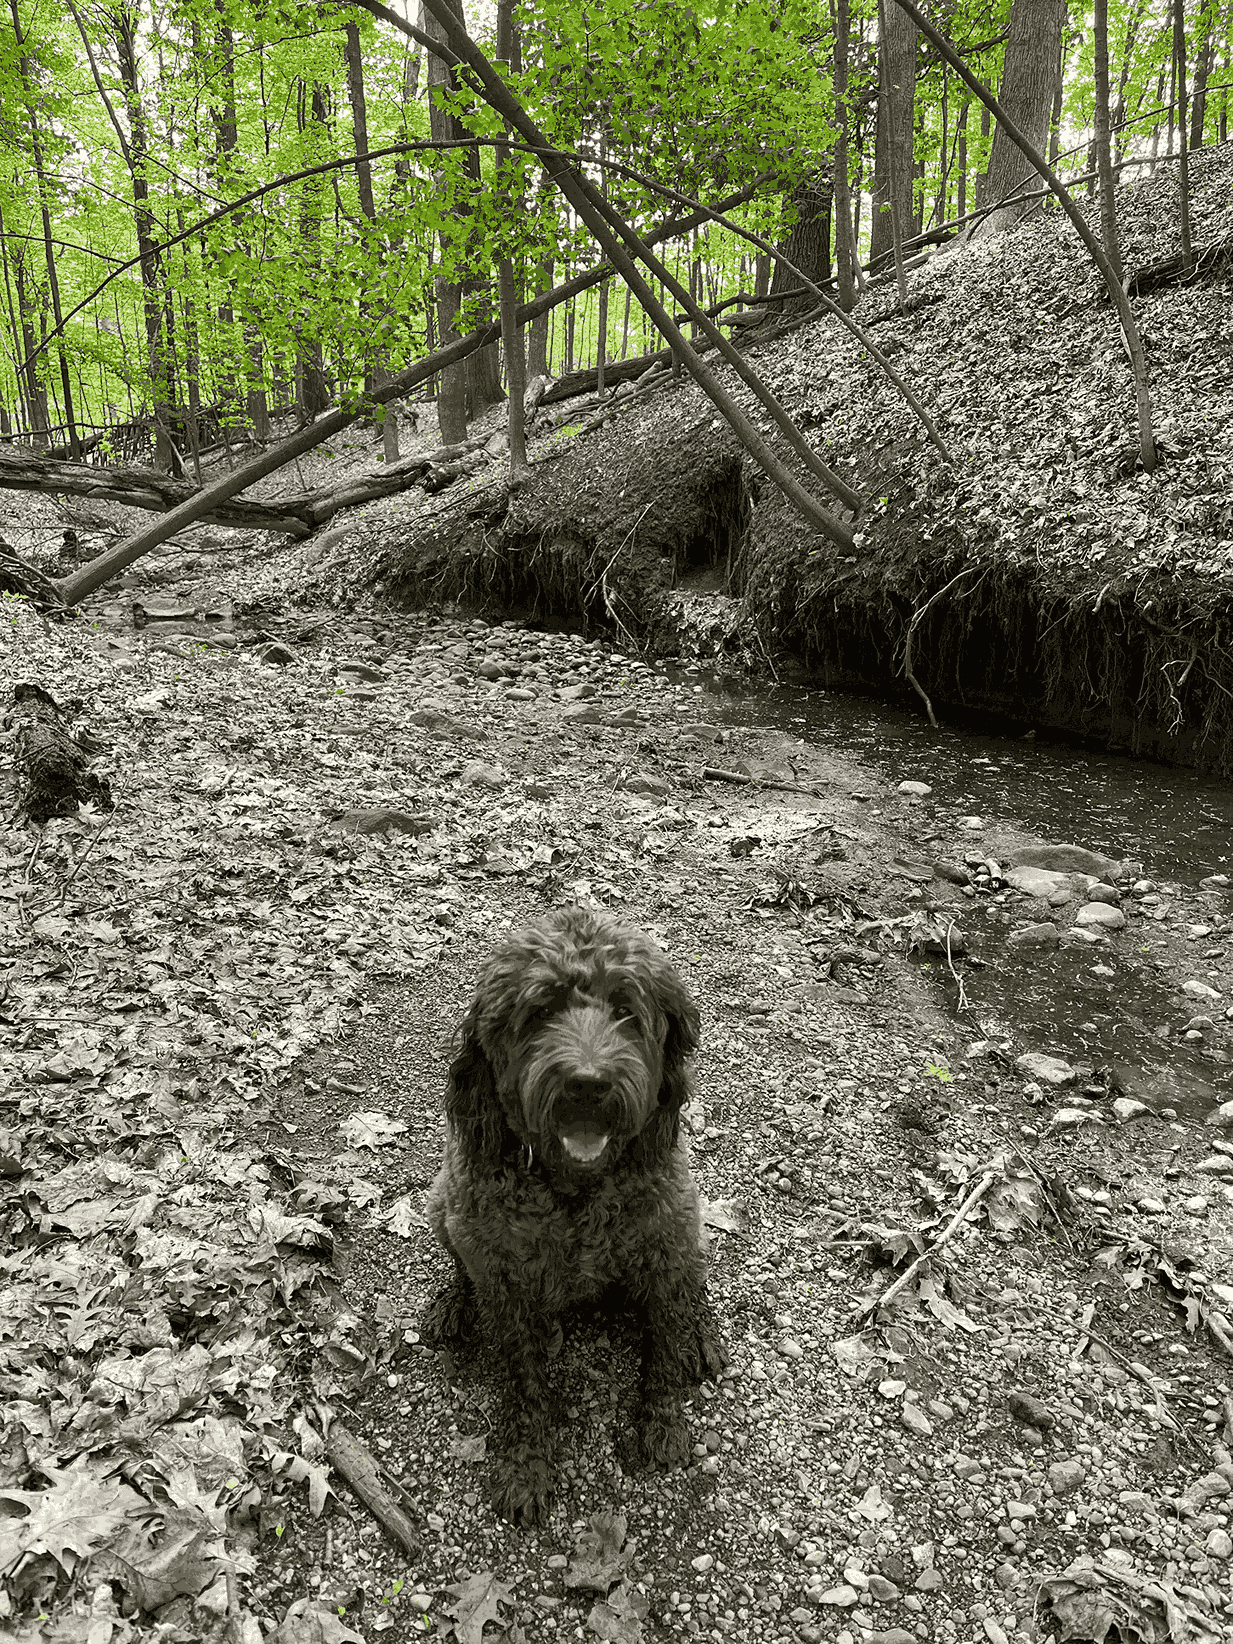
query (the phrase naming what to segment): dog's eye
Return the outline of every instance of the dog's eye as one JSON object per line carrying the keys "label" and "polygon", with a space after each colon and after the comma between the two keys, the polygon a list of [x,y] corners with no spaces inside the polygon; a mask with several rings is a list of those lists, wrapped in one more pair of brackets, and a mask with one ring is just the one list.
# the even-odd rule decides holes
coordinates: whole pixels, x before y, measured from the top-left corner
{"label": "dog's eye", "polygon": [[610,1001],[610,1008],[615,1018],[619,1021],[629,1021],[636,1022],[636,1013],[633,1005],[624,1000],[618,998]]}

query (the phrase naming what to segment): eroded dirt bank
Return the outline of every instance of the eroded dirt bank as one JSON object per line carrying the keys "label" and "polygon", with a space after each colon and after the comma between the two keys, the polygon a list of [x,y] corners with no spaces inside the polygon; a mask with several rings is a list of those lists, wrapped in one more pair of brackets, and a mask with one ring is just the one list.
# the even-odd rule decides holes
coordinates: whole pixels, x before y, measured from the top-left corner
{"label": "eroded dirt bank", "polygon": [[945,461],[866,353],[826,318],[762,346],[749,338],[750,359],[829,464],[865,496],[854,552],[844,554],[808,530],[777,492],[743,464],[740,448],[696,387],[668,382],[591,430],[579,408],[537,453],[556,452],[512,502],[505,496],[499,451],[491,466],[442,498],[377,508],[303,551],[309,584],[345,603],[362,579],[379,594],[413,604],[456,597],[541,618],[593,621],[666,653],[675,645],[670,591],[705,568],[736,602],[716,622],[718,644],[827,687],[868,689],[919,705],[904,667],[909,632],[911,670],[937,710],[958,720],[978,711],[1226,775],[1233,771],[1232,595],[1233,349],[1228,327],[1233,230],[1233,145],[1200,152],[1191,171],[1196,242],[1211,252],[1189,280],[1162,271],[1177,250],[1176,181],[1171,171],[1118,191],[1119,232],[1149,361],[1159,463],[1150,475],[1137,466],[1130,373],[1111,309],[1061,214],[1048,214],[973,248],[949,248],[912,273],[906,314],[885,283],[871,287],[854,316],[924,398],[948,447]]}

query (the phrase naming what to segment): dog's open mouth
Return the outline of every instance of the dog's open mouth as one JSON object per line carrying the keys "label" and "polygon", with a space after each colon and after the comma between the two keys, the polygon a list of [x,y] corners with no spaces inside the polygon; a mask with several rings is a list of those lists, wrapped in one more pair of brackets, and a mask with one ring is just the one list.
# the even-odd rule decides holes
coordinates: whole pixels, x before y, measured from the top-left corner
{"label": "dog's open mouth", "polygon": [[595,1164],[602,1156],[608,1145],[609,1133],[593,1121],[577,1120],[563,1126],[557,1133],[566,1156],[575,1163],[585,1165]]}

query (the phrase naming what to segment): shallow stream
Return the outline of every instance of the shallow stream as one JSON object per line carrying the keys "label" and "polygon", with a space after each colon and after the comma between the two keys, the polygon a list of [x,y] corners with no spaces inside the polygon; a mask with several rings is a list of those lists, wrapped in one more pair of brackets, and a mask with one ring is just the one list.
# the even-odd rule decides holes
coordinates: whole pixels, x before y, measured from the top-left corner
{"label": "shallow stream", "polygon": [[[1233,934],[1218,929],[1226,913],[1226,894],[1196,889],[1205,876],[1233,872],[1233,788],[1187,771],[1082,748],[944,727],[935,732],[917,715],[875,701],[784,686],[768,688],[706,674],[678,675],[703,685],[704,716],[725,724],[759,724],[860,760],[894,786],[906,778],[927,783],[933,791],[920,808],[919,853],[946,855],[960,815],[978,815],[986,824],[984,832],[972,832],[966,851],[979,857],[991,851],[986,839],[1004,827],[1139,862],[1179,915],[1162,922],[1135,919],[1105,947],[1067,946],[1045,955],[1014,948],[1006,940],[1008,926],[984,912],[991,899],[978,896],[963,927],[974,934],[973,953],[986,963],[964,977],[971,1014],[989,1036],[1105,1068],[1117,1063],[1136,1072],[1134,1093],[1196,1117],[1230,1096],[1232,1070],[1218,1059],[1233,1052],[1233,1021],[1224,1020],[1226,1001],[1233,1003],[1223,965],[1226,939],[1233,952]],[[1205,981],[1222,993],[1222,1000],[1199,1004],[1177,991],[1187,977]],[[1204,1013],[1215,1023],[1198,1042],[1184,1039],[1187,1021]],[[1165,941],[1173,952],[1182,945],[1184,976],[1164,956]],[[1187,935],[1186,919],[1212,927],[1207,937]],[[1028,905],[1013,897],[1004,905],[1022,919]],[[1184,915],[1170,886],[1190,905]]]}

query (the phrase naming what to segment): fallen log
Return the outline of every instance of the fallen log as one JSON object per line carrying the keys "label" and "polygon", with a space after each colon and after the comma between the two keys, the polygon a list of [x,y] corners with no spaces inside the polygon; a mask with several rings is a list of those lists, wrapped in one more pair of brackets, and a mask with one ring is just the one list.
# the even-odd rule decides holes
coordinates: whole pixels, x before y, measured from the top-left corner
{"label": "fallen log", "polygon": [[13,690],[13,705],[5,719],[6,728],[15,725],[19,806],[29,820],[41,824],[54,817],[74,815],[82,803],[93,803],[105,809],[113,808],[108,781],[88,771],[91,757],[71,736],[64,726],[56,702],[44,688],[34,683],[17,683]]}
{"label": "fallen log", "polygon": [[[46,494],[64,494],[114,502],[155,512],[166,512],[198,494],[197,486],[144,467],[106,468],[49,458],[35,452],[10,450],[0,452],[0,488],[37,491]],[[202,516],[203,521],[233,528],[271,530],[302,537],[314,530],[313,518],[304,509],[301,499],[291,498],[269,505],[238,498],[220,503]]]}

